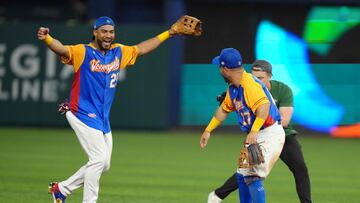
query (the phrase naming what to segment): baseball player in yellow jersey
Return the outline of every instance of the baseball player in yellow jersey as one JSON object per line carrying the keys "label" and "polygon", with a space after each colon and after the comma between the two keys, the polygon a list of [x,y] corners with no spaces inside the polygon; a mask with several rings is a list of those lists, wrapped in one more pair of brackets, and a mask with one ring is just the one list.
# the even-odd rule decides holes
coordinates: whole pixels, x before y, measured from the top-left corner
{"label": "baseball player in yellow jersey", "polygon": [[237,115],[239,126],[241,131],[248,133],[244,144],[253,144],[258,143],[262,148],[264,159],[264,163],[252,166],[249,168],[238,168],[237,172],[240,200],[241,203],[265,203],[265,190],[263,187],[262,182],[270,172],[275,163],[279,157],[285,140],[285,134],[281,124],[281,119],[280,114],[266,86],[256,78],[245,71],[242,65],[242,59],[239,51],[233,48],[226,48],[221,51],[220,55],[214,58],[212,63],[220,67],[220,72],[228,84],[229,84],[224,102],[217,110],[214,116],[200,138],[200,144],[201,148],[205,147],[210,137],[210,133],[222,123],[227,117],[229,113],[234,111]]}
{"label": "baseball player in yellow jersey", "polygon": [[[268,61],[262,60],[256,60],[251,66],[251,74],[263,82],[272,95],[281,115],[283,127],[286,135],[283,149],[280,155],[280,159],[286,164],[293,174],[295,179],[296,189],[299,199],[301,203],[312,203],[311,196],[310,179],[300,144],[297,139],[298,132],[290,126],[290,121],[294,110],[293,106],[293,96],[291,88],[285,84],[279,81],[271,80],[272,76],[272,66]],[[236,173],[227,179],[223,185],[219,187],[209,194],[208,199],[208,203],[220,203],[232,192],[238,189],[237,177]],[[217,98],[220,103],[221,104],[225,94],[225,92]]]}
{"label": "baseball player in yellow jersey", "polygon": [[84,185],[83,196],[83,203],[93,203],[97,201],[101,174],[109,170],[112,150],[112,136],[109,118],[110,110],[115,93],[115,88],[118,81],[119,72],[126,67],[134,64],[137,58],[150,52],[157,48],[160,44],[172,36],[178,34],[182,34],[172,28],[158,35],[140,43],[134,46],[127,46],[113,43],[115,36],[115,23],[111,18],[104,16],[97,19],[93,28],[93,32],[94,40],[88,44],[81,44],[69,46],[64,46],[60,41],[55,39],[50,36],[49,28],[39,27],[37,34],[38,39],[44,42],[47,46],[51,50],[61,57],[62,62],[73,66],[75,74],[69,98],[69,109],[66,113],[67,120],[74,131],[81,145],[88,157],[88,162],[84,165],[74,174],[65,181],[58,182],[54,182],[49,185],[49,191],[52,195],[55,203],[65,203],[66,198],[75,190]]}

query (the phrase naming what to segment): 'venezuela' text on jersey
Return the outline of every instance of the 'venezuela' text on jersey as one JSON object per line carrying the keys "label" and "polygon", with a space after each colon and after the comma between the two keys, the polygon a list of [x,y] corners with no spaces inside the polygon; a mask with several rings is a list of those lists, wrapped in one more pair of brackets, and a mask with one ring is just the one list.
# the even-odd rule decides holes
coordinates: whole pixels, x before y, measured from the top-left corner
{"label": "'venezuela' text on jersey", "polygon": [[65,46],[69,49],[70,57],[68,58],[62,58],[62,62],[71,65],[73,65],[75,74],[71,89],[69,102],[71,111],[76,117],[87,125],[91,127],[107,133],[111,131],[109,119],[109,115],[115,92],[115,88],[117,84],[120,71],[128,65],[133,65],[135,62],[138,55],[138,48],[135,46],[126,46],[119,44],[113,44],[109,50],[104,54],[98,50],[91,44],[80,44],[73,46]]}
{"label": "'venezuela' text on jersey", "polygon": [[244,71],[242,77],[239,88],[232,84],[228,88],[227,93],[224,102],[222,103],[222,107],[225,111],[230,112],[235,111],[237,115],[238,120],[241,131],[246,132],[250,132],[251,128],[256,117],[255,112],[258,107],[263,104],[270,103],[270,109],[269,114],[263,125],[261,129],[265,128],[281,120],[280,114],[268,90],[264,84],[250,74]]}

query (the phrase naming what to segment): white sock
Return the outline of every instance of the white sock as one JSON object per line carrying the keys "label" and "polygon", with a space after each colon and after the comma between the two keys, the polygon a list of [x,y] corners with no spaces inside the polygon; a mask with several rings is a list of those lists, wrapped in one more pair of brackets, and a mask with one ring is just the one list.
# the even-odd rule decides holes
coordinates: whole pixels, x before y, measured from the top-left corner
{"label": "white sock", "polygon": [[216,195],[214,191],[212,191],[208,196],[208,202],[206,203],[221,203],[222,201],[222,199],[221,199]]}

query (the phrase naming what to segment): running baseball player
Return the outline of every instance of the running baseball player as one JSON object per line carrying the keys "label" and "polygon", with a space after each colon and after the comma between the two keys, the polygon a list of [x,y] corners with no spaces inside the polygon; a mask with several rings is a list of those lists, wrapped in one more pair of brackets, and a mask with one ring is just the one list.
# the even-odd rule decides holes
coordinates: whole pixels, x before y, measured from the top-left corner
{"label": "running baseball player", "polygon": [[[192,35],[191,32],[183,27],[188,22],[196,23],[195,20],[190,21],[186,19],[191,16],[184,16],[168,30],[154,37],[140,43],[134,46],[127,46],[113,42],[115,38],[115,23],[110,17],[102,16],[95,21],[93,28],[93,41],[88,44],[81,44],[69,46],[64,46],[60,41],[55,39],[50,36],[49,28],[40,27],[37,33],[38,39],[42,41],[54,52],[61,57],[61,61],[66,64],[72,65],[75,73],[69,98],[69,111],[66,112],[66,117],[88,157],[88,162],[84,165],[74,174],[64,181],[50,183],[48,192],[52,194],[55,203],[65,203],[66,198],[76,190],[83,185],[83,203],[94,203],[98,200],[99,184],[101,174],[109,170],[113,143],[109,117],[110,111],[119,77],[119,72],[128,66],[135,64],[137,58],[150,52],[157,48],[160,44],[172,36],[179,34],[185,34]],[[193,35],[199,36],[199,31]],[[187,26],[193,28],[196,26]]]}
{"label": "running baseball player", "polygon": [[229,84],[226,96],[222,104],[217,110],[214,116],[204,131],[200,139],[200,147],[205,148],[210,137],[210,133],[222,123],[227,117],[229,113],[234,111],[236,113],[239,125],[241,131],[248,133],[245,140],[245,145],[259,144],[260,146],[264,160],[264,162],[244,168],[244,160],[240,158],[237,174],[240,199],[241,203],[265,203],[265,191],[262,182],[270,172],[281,152],[285,138],[285,134],[281,124],[281,119],[280,114],[268,90],[262,82],[245,71],[242,65],[242,59],[239,51],[233,48],[226,48],[221,51],[220,55],[213,59],[212,63],[220,67],[220,72],[224,79]]}
{"label": "running baseball player", "polygon": [[[289,124],[293,113],[293,96],[292,91],[289,86],[279,81],[271,80],[272,76],[272,66],[268,61],[262,60],[256,60],[251,66],[251,73],[265,84],[265,86],[269,89],[272,96],[273,97],[281,115],[282,123],[286,136],[284,146],[279,158],[285,163],[292,172],[294,176],[296,185],[296,190],[301,203],[312,203],[311,199],[310,180],[307,167],[303,155],[300,144],[297,139],[297,131],[292,128]],[[208,203],[220,203],[224,199],[232,192],[239,188],[238,187],[236,173],[226,180],[224,184],[208,195]],[[219,97],[219,102],[222,103],[225,93]]]}

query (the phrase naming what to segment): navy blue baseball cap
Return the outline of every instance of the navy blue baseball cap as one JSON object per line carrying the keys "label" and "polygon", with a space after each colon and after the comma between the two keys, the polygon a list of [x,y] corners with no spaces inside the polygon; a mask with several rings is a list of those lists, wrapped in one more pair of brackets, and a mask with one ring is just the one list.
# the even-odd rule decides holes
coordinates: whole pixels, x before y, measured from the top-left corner
{"label": "navy blue baseball cap", "polygon": [[230,69],[235,68],[241,67],[242,65],[242,58],[239,51],[237,49],[231,48],[226,48],[222,50],[219,56],[214,57],[211,63],[220,67],[226,67]]}
{"label": "navy blue baseball cap", "polygon": [[94,30],[96,30],[100,27],[106,25],[111,25],[115,27],[115,24],[113,20],[109,17],[105,16],[103,16],[99,17],[95,22],[94,25],[93,29],[94,27]]}

